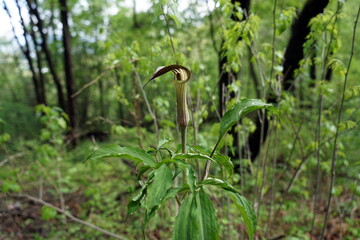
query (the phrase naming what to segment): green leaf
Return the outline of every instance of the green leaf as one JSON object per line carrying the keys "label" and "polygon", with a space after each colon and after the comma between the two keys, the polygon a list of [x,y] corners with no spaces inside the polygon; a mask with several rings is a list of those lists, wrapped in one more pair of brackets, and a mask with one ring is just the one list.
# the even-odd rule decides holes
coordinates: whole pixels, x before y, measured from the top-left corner
{"label": "green leaf", "polygon": [[231,158],[225,155],[220,154],[216,154],[213,158],[218,165],[223,166],[228,173],[228,177],[230,177],[233,173],[234,166],[231,160]]}
{"label": "green leaf", "polygon": [[147,189],[147,195],[145,199],[144,206],[148,211],[150,211],[156,206],[160,205],[161,201],[165,195],[166,195],[167,191],[172,184],[172,176],[173,178],[172,172],[166,164],[165,164],[158,168],[159,169],[154,170],[154,179],[152,183],[150,183]]}
{"label": "green leaf", "polygon": [[257,224],[256,220],[256,216],[254,210],[252,206],[247,199],[238,193],[235,193],[231,191],[227,191],[227,192],[234,202],[235,204],[238,208],[244,220],[249,238],[249,239],[253,239],[256,229],[256,224]]}
{"label": "green leaf", "polygon": [[127,213],[126,219],[128,219],[128,217],[138,210],[141,206],[141,199],[137,199],[139,200],[132,200],[128,203],[127,208],[128,208]]}
{"label": "green leaf", "polygon": [[194,192],[195,190],[196,182],[196,178],[194,170],[190,164],[186,164],[185,174],[187,178],[187,184],[188,184],[191,191]]}
{"label": "green leaf", "polygon": [[200,153],[178,153],[176,154],[171,158],[176,160],[180,159],[178,160],[187,159],[200,159],[214,161],[214,159],[210,158],[210,157]]}
{"label": "green leaf", "polygon": [[251,112],[256,111],[254,110],[264,109],[269,110],[275,113],[277,113],[277,109],[270,104],[267,104],[261,100],[257,99],[245,99],[238,101],[232,108],[227,111],[226,112],[222,118],[220,124],[220,128],[219,141],[220,141],[227,131],[243,117]]}
{"label": "green leaf", "polygon": [[223,188],[234,202],[235,204],[238,208],[244,220],[246,227],[248,233],[249,239],[253,239],[256,229],[256,216],[253,208],[247,199],[240,194],[233,186],[226,182],[222,180],[213,178],[208,178],[198,183],[198,185],[212,185],[217,186]]}
{"label": "green leaf", "polygon": [[156,212],[163,203],[167,201],[167,200],[176,196],[178,192],[186,190],[188,190],[188,187],[185,187],[181,188],[171,188],[167,191],[165,196],[162,199],[159,204],[152,208],[150,211],[146,210],[146,212],[144,220],[144,226],[142,227],[146,228],[147,225],[150,220],[155,214]]}
{"label": "green leaf", "polygon": [[165,139],[167,138],[159,140],[158,147],[157,145],[157,150],[158,150],[164,146],[162,145],[164,145],[172,140],[170,139]]}
{"label": "green leaf", "polygon": [[140,208],[141,204],[141,202],[146,195],[148,186],[153,180],[154,176],[154,172],[151,172],[149,175],[148,179],[142,187],[138,194],[129,202],[127,207],[128,207],[127,215],[126,219],[132,214]]}
{"label": "green leaf", "polygon": [[112,145],[104,146],[97,150],[87,157],[87,160],[97,160],[106,157],[120,157],[142,162],[143,164],[148,165],[152,167],[155,167],[156,163],[152,156],[148,154],[142,149],[134,147],[121,147],[117,145],[113,144]]}
{"label": "green leaf", "polygon": [[167,200],[176,196],[178,193],[179,192],[185,189],[183,188],[170,188],[166,193],[166,194],[161,201],[161,204],[165,202]]}
{"label": "green leaf", "polygon": [[197,239],[206,240],[218,240],[219,238],[219,227],[215,210],[211,201],[207,195],[201,187],[201,190],[196,194],[197,214],[198,237]]}
{"label": "green leaf", "polygon": [[9,181],[5,180],[2,185],[2,192],[6,193],[9,192],[21,192],[21,186],[15,182],[11,181]]}
{"label": "green leaf", "polygon": [[167,163],[173,163],[180,168],[177,168],[177,170],[175,170],[175,176],[176,176],[182,171],[184,171],[186,176],[187,183],[192,192],[195,190],[196,183],[196,179],[195,172],[191,164],[187,163],[181,158],[177,159],[165,159],[158,163],[155,167],[156,168],[158,168],[166,164]]}
{"label": "green leaf", "polygon": [[196,207],[194,199],[194,194],[190,194],[182,203],[179,209],[179,211],[178,215],[176,219],[174,230],[174,239],[177,240],[197,239],[196,213],[195,209]]}
{"label": "green leaf", "polygon": [[209,155],[211,154],[211,150],[208,149],[200,145],[195,145],[197,146],[190,146],[190,149],[194,150],[195,152],[200,153],[205,155]]}
{"label": "green leaf", "polygon": [[212,203],[207,195],[202,188],[201,191],[190,194],[182,203],[180,207],[178,215],[176,219],[174,233],[174,239],[177,240],[189,239],[210,240],[219,240],[219,228],[216,213]]}
{"label": "green leaf", "polygon": [[41,209],[41,218],[44,220],[54,219],[56,217],[57,213],[57,211],[56,210],[52,208],[47,206],[43,206]]}

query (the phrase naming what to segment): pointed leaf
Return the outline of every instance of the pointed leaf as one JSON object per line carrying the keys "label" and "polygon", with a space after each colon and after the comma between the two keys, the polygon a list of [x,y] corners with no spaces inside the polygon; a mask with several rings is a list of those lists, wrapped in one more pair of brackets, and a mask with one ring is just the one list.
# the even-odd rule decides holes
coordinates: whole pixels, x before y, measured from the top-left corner
{"label": "pointed leaf", "polygon": [[197,215],[198,237],[197,239],[202,240],[218,240],[219,238],[219,227],[215,210],[212,203],[207,195],[202,188],[196,195],[197,211]]}
{"label": "pointed leaf", "polygon": [[140,208],[141,204],[141,202],[146,195],[148,186],[153,180],[154,175],[152,171],[149,175],[148,179],[142,187],[138,194],[129,202],[127,206],[128,208],[127,215],[126,219],[132,214]]}
{"label": "pointed leaf", "polygon": [[172,140],[170,139],[169,139],[163,138],[165,139],[161,139],[158,144],[157,149],[158,150],[164,146],[162,145],[164,145]]}
{"label": "pointed leaf", "polygon": [[214,162],[214,159],[213,159],[206,155],[199,153],[179,153],[175,154],[172,158],[173,159],[177,159],[175,160],[182,159],[194,159],[209,160]]}
{"label": "pointed leaf", "polygon": [[231,158],[225,155],[220,154],[216,154],[213,158],[216,162],[218,165],[223,166],[228,173],[228,177],[230,177],[233,173],[234,166],[231,160]]}
{"label": "pointed leaf", "polygon": [[190,194],[182,203],[179,209],[179,211],[178,215],[176,219],[174,230],[174,239],[176,240],[193,239],[197,239],[197,232],[198,234],[196,223],[196,208],[194,194]]}
{"label": "pointed leaf", "polygon": [[220,125],[220,129],[219,140],[224,136],[227,131],[243,117],[249,113],[260,109],[265,109],[269,110],[273,112],[277,112],[276,108],[271,105],[266,103],[261,100],[257,99],[245,99],[238,101],[234,106],[225,113],[221,120]]}
{"label": "pointed leaf", "polygon": [[160,208],[160,206],[170,198],[175,197],[177,193],[184,190],[186,188],[169,188],[164,197],[161,199],[160,203],[151,209],[150,211],[146,210],[144,221],[144,226],[142,227],[146,228],[147,225],[151,218],[155,216],[156,211]]}
{"label": "pointed leaf", "polygon": [[244,197],[230,184],[222,180],[213,178],[208,178],[198,183],[198,185],[212,185],[217,186],[223,188],[234,202],[235,204],[238,208],[244,220],[246,227],[248,233],[249,239],[253,239],[256,229],[256,216],[254,210],[252,206],[245,197]]}
{"label": "pointed leaf", "polygon": [[208,149],[203,146],[199,145],[195,145],[197,146],[190,146],[191,149],[198,153],[200,153],[204,155],[209,155],[211,154],[211,150]]}
{"label": "pointed leaf", "polygon": [[148,154],[142,149],[134,147],[121,147],[117,145],[113,144],[111,145],[105,146],[95,151],[90,155],[87,158],[87,160],[97,160],[106,157],[120,157],[142,162],[143,164],[148,165],[152,167],[155,167],[156,163],[152,156]]}
{"label": "pointed leaf", "polygon": [[254,210],[252,206],[247,199],[238,193],[235,193],[231,191],[227,191],[230,197],[238,208],[244,220],[249,238],[249,239],[253,239],[256,229],[256,216]]}
{"label": "pointed leaf", "polygon": [[154,179],[152,183],[150,183],[147,189],[147,195],[145,199],[144,206],[148,211],[150,211],[156,206],[160,205],[160,202],[165,195],[166,195],[167,191],[172,184],[172,176],[173,178],[172,172],[166,164],[164,164],[159,168],[155,170],[154,171]]}
{"label": "pointed leaf", "polygon": [[163,203],[167,200],[176,196],[178,192],[182,191],[184,189],[182,188],[170,188],[166,193],[166,194],[161,201],[161,203]]}
{"label": "pointed leaf", "polygon": [[174,177],[178,175],[181,171],[184,171],[186,176],[187,183],[192,192],[195,190],[196,184],[196,179],[195,172],[192,166],[181,159],[164,159],[155,166],[155,168],[158,168],[168,163],[172,163],[176,164],[179,168],[176,169]]}
{"label": "pointed leaf", "polygon": [[187,184],[188,184],[191,191],[194,192],[195,190],[196,182],[196,178],[194,170],[190,164],[187,164],[186,167],[185,174],[187,178]]}

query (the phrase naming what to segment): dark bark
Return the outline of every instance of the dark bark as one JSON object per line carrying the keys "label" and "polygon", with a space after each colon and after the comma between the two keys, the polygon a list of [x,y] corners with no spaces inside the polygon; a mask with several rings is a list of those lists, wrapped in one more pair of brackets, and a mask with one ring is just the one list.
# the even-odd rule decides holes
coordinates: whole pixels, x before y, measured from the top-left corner
{"label": "dark bark", "polygon": [[[237,73],[234,72],[230,70],[231,71],[227,71],[226,72],[225,67],[227,64],[226,50],[222,47],[219,53],[219,71],[220,75],[219,88],[219,112],[221,116],[225,113],[228,93],[228,87],[232,82],[236,80]],[[234,12],[231,17],[232,21],[242,21],[246,19],[247,19],[249,11],[250,4],[250,0],[231,0],[232,4],[235,6],[236,4],[240,4],[240,7],[243,9],[244,13],[244,19],[240,20],[235,13],[237,11],[234,6]],[[242,40],[241,36],[238,40],[238,42]],[[229,97],[231,98],[235,97],[233,93],[233,95]]]}
{"label": "dark bark", "polygon": [[[305,5],[299,16],[295,21],[292,26],[292,30],[290,39],[286,49],[284,58],[283,67],[283,79],[282,86],[284,91],[288,91],[293,92],[295,88],[294,83],[296,77],[295,74],[295,70],[299,68],[299,63],[304,57],[303,48],[303,44],[305,43],[307,35],[310,33],[309,23],[312,18],[323,12],[325,8],[328,4],[330,0],[308,0]],[[258,120],[256,123],[256,128],[257,130],[248,137],[248,141],[250,152],[252,162],[258,156],[260,149],[259,145],[260,139],[259,129],[261,129],[261,122]],[[264,122],[264,130],[263,141],[265,141],[267,134],[267,129],[269,125],[269,121],[265,115]],[[274,103],[275,105],[278,101],[277,97],[273,94],[269,94],[267,97],[269,103]]]}
{"label": "dark bark", "polygon": [[[225,54],[227,50],[222,47],[219,54],[219,71],[220,75],[219,88],[219,110],[220,116],[223,116],[226,110],[226,105],[229,99],[232,99],[236,97],[236,94],[233,92],[229,93],[229,86],[232,82],[236,81],[237,73],[231,70],[227,71],[225,68],[228,63],[228,60]],[[231,18],[234,21],[242,21],[247,20],[250,6],[250,0],[231,0],[232,4],[234,5],[234,9]],[[229,134],[231,134],[233,138],[233,146],[235,147],[235,151],[230,151],[229,156],[234,160],[239,158],[238,150],[237,149],[239,145],[239,137],[238,132],[236,129],[236,125],[230,129]],[[240,20],[236,14],[237,10],[235,8],[236,5],[240,5],[244,13],[244,17]],[[242,39],[241,35],[238,40],[239,41],[243,40]]]}
{"label": "dark bark", "polygon": [[36,0],[30,1],[32,0],[26,0],[29,10],[30,16],[34,16],[37,20],[36,24],[41,37],[41,47],[46,59],[49,69],[54,81],[57,91],[58,98],[58,102],[59,106],[67,112],[66,106],[65,103],[64,95],[61,82],[55,69],[55,65],[53,63],[53,59],[49,50],[47,42],[47,37],[44,30],[43,23],[38,10],[38,5]]}
{"label": "dark bark", "polygon": [[[100,111],[100,115],[105,118],[106,118],[105,110],[104,95],[104,90],[103,81],[100,81],[98,82],[99,86],[99,93],[100,97],[99,99]],[[100,68],[98,68],[98,73],[101,74]]]}
{"label": "dark bark", "polygon": [[38,68],[39,84],[39,93],[43,103],[46,105],[46,95],[45,84],[44,75],[42,72],[42,58],[41,53],[38,49],[39,45],[37,39],[34,29],[34,25],[35,25],[31,18],[30,17],[31,24],[30,22],[31,27],[30,34],[34,44],[34,48],[36,56],[37,64]]}
{"label": "dark bark", "polygon": [[[44,103],[41,97],[41,95],[39,91],[39,82],[35,69],[34,65],[33,60],[30,53],[30,46],[27,37],[28,33],[21,15],[20,16],[21,22],[23,29],[23,35],[25,43],[25,47],[22,46],[16,34],[15,29],[11,21],[12,17],[10,12],[9,11],[5,2],[4,0],[3,3],[3,7],[9,17],[14,37],[20,49],[24,55],[28,63],[30,71],[31,71],[32,75],[32,81],[34,86],[34,90],[37,104],[41,104]],[[21,9],[19,5],[18,1],[16,1],[17,6],[20,14],[21,14]]]}
{"label": "dark bark", "polygon": [[133,0],[133,25],[134,29],[137,29],[141,27],[137,19],[136,4],[136,0]]}
{"label": "dark bark", "polygon": [[294,83],[295,75],[295,70],[299,68],[299,62],[304,58],[303,46],[310,31],[309,23],[312,18],[323,12],[325,8],[328,4],[330,0],[308,0],[299,16],[295,21],[292,26],[291,36],[285,52],[283,66],[283,90],[288,91],[294,91],[295,89]]}
{"label": "dark bark", "polygon": [[74,82],[72,70],[71,44],[71,38],[68,21],[68,15],[67,0],[59,0],[60,6],[60,11],[62,26],[63,37],[64,57],[64,63],[66,82],[67,96],[67,100],[68,114],[70,119],[70,123],[71,129],[70,136],[73,141],[73,144],[76,144],[76,140],[75,135],[77,127],[77,118],[76,109],[75,98],[71,98],[74,93]]}

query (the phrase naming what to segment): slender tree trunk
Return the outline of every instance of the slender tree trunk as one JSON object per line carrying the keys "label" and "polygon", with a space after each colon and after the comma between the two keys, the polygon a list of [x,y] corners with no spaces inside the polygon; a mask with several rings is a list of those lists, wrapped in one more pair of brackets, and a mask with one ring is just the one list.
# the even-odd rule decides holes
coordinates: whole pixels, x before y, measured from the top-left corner
{"label": "slender tree trunk", "polygon": [[38,49],[39,46],[34,29],[34,23],[31,18],[30,20],[31,22],[31,29],[30,33],[34,44],[34,46],[37,62],[39,77],[39,93],[42,101],[45,105],[47,104],[46,99],[46,95],[45,84],[44,75],[42,72],[42,58],[41,53]]}
{"label": "slender tree trunk", "polygon": [[75,99],[71,97],[75,91],[74,90],[74,82],[72,70],[71,46],[71,37],[68,22],[68,15],[67,0],[59,0],[60,6],[61,20],[63,28],[63,36],[64,58],[64,64],[66,80],[68,114],[70,119],[71,132],[70,133],[74,144],[76,144],[75,138],[75,134],[77,129],[77,119]]}
{"label": "slender tree trunk", "polygon": [[[11,20],[12,16],[6,5],[5,1],[3,1],[3,7],[7,14],[8,14],[12,29],[14,36],[15,39],[18,45],[25,57],[28,63],[30,71],[31,71],[32,75],[32,81],[34,86],[34,90],[37,104],[41,104],[43,103],[39,90],[39,82],[35,69],[34,65],[33,60],[30,53],[30,48],[29,43],[27,37],[27,30],[24,23],[23,19],[21,15],[20,16],[21,23],[23,28],[23,35],[25,43],[25,48],[22,46],[16,34],[15,29],[13,25]],[[21,9],[17,0],[16,2],[20,15],[21,14]]]}
{"label": "slender tree trunk", "polygon": [[140,25],[137,19],[136,4],[136,0],[133,0],[133,25],[134,29],[136,29],[140,28]]}
{"label": "slender tree trunk", "polygon": [[105,118],[106,118],[105,108],[104,99],[104,89],[103,82],[101,81],[99,81],[99,92],[100,96],[99,100],[100,110],[100,115]]}
{"label": "slender tree trunk", "polygon": [[57,91],[58,98],[58,102],[59,106],[67,112],[62,85],[59,77],[58,76],[53,63],[53,59],[50,52],[48,48],[47,39],[44,29],[43,24],[43,22],[40,16],[38,9],[38,5],[36,0],[26,0],[29,10],[30,16],[34,16],[37,20],[36,24],[41,37],[41,43],[42,51],[44,52],[45,56],[49,69],[54,81]]}

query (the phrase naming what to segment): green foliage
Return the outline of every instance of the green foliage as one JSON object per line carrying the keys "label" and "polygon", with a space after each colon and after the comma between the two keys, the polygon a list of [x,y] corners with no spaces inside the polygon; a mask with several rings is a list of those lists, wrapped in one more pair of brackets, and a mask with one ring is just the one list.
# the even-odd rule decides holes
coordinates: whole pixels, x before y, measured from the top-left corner
{"label": "green foliage", "polygon": [[220,124],[220,128],[219,139],[221,139],[230,128],[246,115],[256,110],[263,109],[269,110],[270,112],[277,113],[276,108],[269,104],[267,104],[261,100],[255,99],[243,99],[236,103],[231,109],[226,112],[221,120]]}
{"label": "green foliage", "polygon": [[212,203],[207,195],[201,187],[200,190],[192,194],[186,198],[180,207],[175,226],[174,231],[174,239],[199,239],[203,240],[208,239],[219,239],[219,234],[218,223],[216,215],[215,210]]}
{"label": "green foliage", "polygon": [[[331,225],[328,238],[339,236],[337,219],[341,219],[344,239],[356,239],[359,234],[357,217],[360,163],[358,159],[360,142],[359,119],[359,57],[360,45],[355,43],[353,65],[347,73],[354,18],[359,4],[355,1],[331,1],[322,13],[312,19],[309,25],[311,31],[303,47],[303,56],[290,92],[281,85],[286,74],[284,54],[293,33],[293,22],[297,21],[306,1],[251,1],[250,11],[246,14],[237,2],[229,0],[179,2],[171,0],[152,0],[148,10],[144,1],[100,0],[83,1],[68,1],[71,19],[72,67],[76,91],[88,85],[76,98],[78,118],[78,147],[72,148],[70,142],[67,109],[59,109],[57,89],[43,51],[38,44],[42,42],[36,28],[31,27],[26,1],[20,1],[36,75],[43,73],[47,105],[37,107],[34,84],[29,66],[11,33],[0,37],[0,165],[0,209],[3,222],[0,231],[7,238],[13,239],[17,231],[33,239],[104,239],[102,233],[72,221],[64,221],[45,206],[41,209],[21,198],[22,193],[32,194],[59,207],[60,195],[65,198],[66,210],[83,220],[132,239],[139,239],[143,235],[150,239],[169,239],[177,234],[188,234],[191,239],[210,237],[225,239],[244,238],[244,223],[248,234],[253,234],[255,219],[258,224],[256,237],[272,238],[283,232],[289,239],[309,238],[312,210],[309,206],[325,209],[324,201],[314,204],[315,194],[325,200],[328,189],[334,138],[337,127],[339,131],[333,199],[330,215]],[[139,84],[145,82],[157,66],[176,62],[188,66],[192,73],[187,99],[190,114],[187,153],[179,153],[180,145],[167,139],[180,139],[177,131],[174,90],[166,74],[163,81],[156,81],[145,89],[149,105],[155,114],[160,131],[157,135]],[[66,98],[61,29],[57,1],[36,1],[47,32],[49,50]],[[255,101],[256,108],[272,111],[272,107],[253,98],[266,98],[268,93],[275,93],[278,103],[279,121],[270,121],[266,140],[261,145],[260,155],[254,160],[246,140],[250,134],[262,130],[256,128],[257,114],[246,114],[245,101]],[[226,92],[231,98],[227,105],[232,110],[220,121],[218,92],[219,76],[229,71],[230,84]],[[349,76],[341,122],[337,125],[337,121],[345,73]],[[323,216],[323,212],[316,212],[313,238],[318,238]],[[321,191],[315,192],[318,148],[320,157]],[[19,201],[22,212],[17,219],[19,229],[7,226],[18,207]],[[249,202],[243,196],[254,199],[259,212],[256,220]],[[209,178],[202,180],[207,160],[211,163]],[[323,96],[321,120],[318,125],[319,94]],[[19,29],[17,10],[14,5],[12,23]],[[38,66],[34,45],[38,48],[42,66]],[[238,140],[226,132],[232,128],[239,135]],[[123,159],[123,161],[98,161],[105,157]],[[33,43],[30,33],[34,28],[38,43]],[[219,70],[219,62],[224,56],[228,62]],[[320,129],[320,145],[316,140],[316,130]],[[18,34],[21,45],[25,48],[22,34]],[[40,232],[33,235],[33,224]],[[81,162],[88,156],[90,160],[85,165]],[[41,220],[44,210],[46,218],[51,221]],[[250,100],[241,100],[245,95]],[[179,235],[179,239],[188,237]],[[241,117],[241,124],[236,124]]]}
{"label": "green foliage", "polygon": [[[142,166],[140,177],[150,170],[140,191],[128,204],[128,217],[133,214],[141,207],[146,209],[144,221],[144,228],[166,200],[174,198],[180,206],[174,229],[174,239],[219,239],[219,229],[215,209],[207,194],[203,191],[203,186],[210,185],[218,186],[226,192],[234,202],[244,220],[249,238],[253,239],[256,228],[256,216],[250,203],[235,188],[225,181],[213,178],[207,178],[199,181],[201,176],[196,177],[195,172],[191,162],[202,160],[211,161],[217,163],[222,169],[224,167],[230,177],[234,169],[229,157],[219,154],[214,155],[217,144],[211,154],[209,149],[197,146],[189,147],[194,152],[182,153],[174,153],[172,150],[162,147],[170,141],[167,139],[161,139],[157,145],[156,149],[149,149],[147,152],[139,148],[131,147],[121,147],[117,145],[111,145],[100,148],[91,154],[87,159],[92,160],[97,160],[106,157],[115,157],[131,159]],[[259,100],[253,99],[247,100],[246,99],[238,102],[229,110],[225,114],[220,123],[220,131],[218,143],[229,129],[238,121],[247,114],[256,110],[265,109],[277,113],[276,108]],[[183,184],[180,188],[176,186],[175,180],[180,172],[183,172]],[[156,157],[160,153],[162,149],[166,149],[170,156],[168,157],[162,155],[161,160]],[[152,157],[155,156],[156,160]]]}
{"label": "green foliage", "polygon": [[251,238],[252,240],[256,230],[256,216],[252,206],[251,205],[245,197],[241,196],[239,192],[232,186],[228,183],[222,180],[213,178],[208,178],[198,183],[201,185],[212,185],[220,187],[226,191],[234,202],[235,204],[238,208],[245,222],[248,233],[250,240]]}
{"label": "green foliage", "polygon": [[57,214],[56,210],[52,208],[47,206],[43,206],[41,209],[41,215],[43,220],[47,220],[54,219],[57,215]]}
{"label": "green foliage", "polygon": [[141,162],[152,167],[154,167],[156,163],[152,156],[148,154],[143,150],[138,148],[132,147],[120,147],[117,145],[111,145],[104,147],[97,150],[87,157],[87,159],[95,160],[100,159],[106,157],[122,157],[129,158],[133,160]]}

